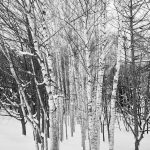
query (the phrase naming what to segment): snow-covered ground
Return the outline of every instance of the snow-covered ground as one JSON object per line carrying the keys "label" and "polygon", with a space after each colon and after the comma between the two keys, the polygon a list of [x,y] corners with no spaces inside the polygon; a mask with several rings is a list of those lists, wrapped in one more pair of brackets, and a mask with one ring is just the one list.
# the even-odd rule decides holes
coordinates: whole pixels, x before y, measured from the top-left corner
{"label": "snow-covered ground", "polygon": [[12,118],[8,117],[4,117],[0,116],[0,149],[3,150],[35,150],[35,147],[32,135],[32,131],[30,127],[28,127],[27,136],[25,136],[21,135],[22,131],[21,130],[21,124],[16,120]]}
{"label": "snow-covered ground", "polygon": [[[27,125],[27,136],[22,136],[21,133],[21,124],[16,120],[12,118],[8,117],[0,116],[0,150],[35,150],[35,147],[32,135],[32,130],[29,125],[28,127]],[[134,150],[134,139],[131,133],[125,131],[124,128],[121,132],[116,126],[115,133],[115,150]],[[70,131],[68,128],[68,140],[65,139],[61,144],[60,142],[60,150],[82,150],[81,145],[81,135],[80,126],[78,125],[76,125],[76,131],[74,135],[74,137],[70,137]],[[145,134],[144,138],[141,143],[140,148],[140,150],[150,150],[150,135]],[[108,150],[108,142],[102,142],[102,138],[101,137],[100,149],[103,150]],[[87,143],[87,150],[88,150],[88,141]]]}

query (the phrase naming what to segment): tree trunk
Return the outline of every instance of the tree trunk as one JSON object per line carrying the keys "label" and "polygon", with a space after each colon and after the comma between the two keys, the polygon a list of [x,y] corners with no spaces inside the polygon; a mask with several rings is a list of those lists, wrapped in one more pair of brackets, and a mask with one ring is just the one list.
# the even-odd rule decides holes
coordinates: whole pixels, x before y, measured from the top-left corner
{"label": "tree trunk", "polygon": [[111,113],[110,128],[110,135],[109,146],[109,150],[114,150],[114,137],[115,121],[115,107],[116,97],[116,93],[118,82],[120,67],[120,56],[121,46],[119,42],[120,42],[122,41],[118,40],[118,44],[117,55],[117,59],[116,70],[113,82],[113,87],[111,99]]}
{"label": "tree trunk", "polygon": [[26,124],[25,126],[26,123],[24,118],[23,113],[21,109],[21,107],[19,107],[19,113],[21,118],[22,132],[23,135],[26,135]]}
{"label": "tree trunk", "polygon": [[139,141],[137,140],[135,140],[135,150],[139,150]]}
{"label": "tree trunk", "polygon": [[[137,87],[136,71],[135,68],[136,70],[135,65],[135,55],[134,36],[133,21],[134,17],[133,19],[133,4],[132,0],[130,0],[130,17],[131,15],[130,20],[130,34],[131,38],[130,36],[131,40],[130,42],[131,48],[131,67],[132,81],[133,95],[132,93],[133,108],[134,124],[134,135],[136,140],[137,138],[138,139],[139,130],[138,129],[138,114],[137,110],[138,112],[137,99],[136,93]],[[138,148],[138,144],[137,140],[135,142],[135,146],[136,146],[135,149],[137,150],[136,148]]]}

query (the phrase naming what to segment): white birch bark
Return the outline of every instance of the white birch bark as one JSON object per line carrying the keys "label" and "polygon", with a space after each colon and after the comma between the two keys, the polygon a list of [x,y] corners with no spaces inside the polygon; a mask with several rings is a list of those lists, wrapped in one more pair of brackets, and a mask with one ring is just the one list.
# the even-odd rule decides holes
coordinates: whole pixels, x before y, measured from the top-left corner
{"label": "white birch bark", "polygon": [[75,62],[74,57],[71,51],[70,50],[71,56],[70,56],[69,71],[69,81],[70,95],[70,120],[71,132],[71,136],[73,136],[74,130],[74,125],[75,123],[74,116],[75,118],[74,113],[75,97],[75,89],[74,74],[74,64]]}
{"label": "white birch bark", "polygon": [[116,70],[115,75],[113,81],[113,88],[111,98],[111,112],[110,127],[110,137],[109,146],[109,150],[114,150],[114,138],[115,122],[115,107],[116,97],[116,93],[118,82],[120,67],[121,59],[120,61],[121,47],[120,43],[121,45],[120,41],[121,43],[120,39],[118,42],[117,57],[117,62],[115,68]]}
{"label": "white birch bark", "polygon": [[98,61],[97,66],[98,64],[97,75],[96,91],[95,104],[95,108],[94,120],[93,133],[93,137],[95,137],[95,150],[99,150],[100,144],[100,119],[102,115],[102,92],[103,82],[104,72],[105,62],[105,58],[107,54],[110,50],[110,47],[112,44],[111,40],[106,47],[104,47],[106,39],[106,2],[105,0],[99,3],[101,4],[95,7],[97,8],[95,8],[99,13],[96,14],[96,18],[99,18],[99,14],[100,16],[101,14],[99,24],[96,29],[99,43],[97,55]]}
{"label": "white birch bark", "polygon": [[[50,58],[51,56],[48,51],[47,48],[48,48],[47,46],[45,50],[46,56],[44,56],[39,48],[39,42],[37,33],[36,29],[37,29],[35,22],[37,20],[33,20],[30,15],[28,15],[29,19],[29,23],[32,29],[32,36],[33,38],[35,51],[37,52],[39,64],[40,64],[41,68],[42,75],[43,79],[43,83],[45,86],[48,97],[49,107],[49,113],[50,113],[49,117],[50,121],[50,147],[51,147],[50,149],[53,150],[53,145],[54,141],[53,134],[53,114],[52,116],[54,109],[55,111],[54,96],[53,98],[54,92],[54,87],[52,85],[51,81],[54,79],[52,65],[52,59]],[[44,119],[45,124],[44,129],[44,146],[45,150],[47,150],[48,149],[47,134],[47,128],[46,124],[47,120],[47,115],[45,114],[43,115],[45,116]],[[43,41],[46,41],[48,37],[47,32],[47,22],[43,22],[43,28],[40,32],[42,33],[43,37]],[[47,44],[49,47],[49,40]],[[46,17],[45,20],[47,19]],[[48,69],[47,67],[48,64]]]}
{"label": "white birch bark", "polygon": [[[114,136],[115,124],[115,120],[116,116],[115,115],[115,111],[116,95],[118,82],[119,78],[119,73],[121,64],[121,60],[122,44],[122,32],[121,34],[123,26],[122,18],[123,17],[119,16],[119,21],[118,36],[118,45],[116,53],[117,51],[117,60],[115,68],[115,73],[113,81],[113,88],[111,98],[110,110],[111,112],[110,125],[109,129],[110,133],[109,146],[109,150],[114,150]],[[122,11],[122,6],[121,8]],[[120,4],[122,5],[122,3]]]}
{"label": "white birch bark", "polygon": [[88,110],[88,130],[89,140],[89,144],[90,150],[95,150],[95,139],[93,137],[93,122],[94,124],[93,119],[93,113],[92,109],[93,111],[92,104],[91,89],[91,77],[90,62],[90,50],[88,48],[88,34],[86,28],[84,30],[84,34],[83,32],[84,36],[85,48],[85,52],[86,68],[86,90],[87,96],[88,108],[87,112]]}

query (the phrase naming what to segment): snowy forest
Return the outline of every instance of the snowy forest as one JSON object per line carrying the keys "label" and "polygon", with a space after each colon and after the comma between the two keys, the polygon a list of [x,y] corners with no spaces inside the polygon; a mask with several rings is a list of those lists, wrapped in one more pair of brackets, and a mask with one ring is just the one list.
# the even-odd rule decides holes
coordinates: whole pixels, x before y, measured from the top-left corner
{"label": "snowy forest", "polygon": [[[0,124],[0,128],[6,118],[13,119],[11,126],[7,130],[17,122],[21,128],[19,131],[20,138],[24,134],[24,139],[28,139],[28,131],[30,127],[31,140],[34,150],[68,150],[62,146],[64,140],[67,147],[67,142],[76,134],[81,135],[73,139],[78,138],[79,142],[69,149],[80,150],[74,146],[80,145],[81,150],[145,150],[150,149],[150,143],[144,144],[146,148],[140,145],[147,137],[150,142],[150,49],[150,0],[0,0]],[[120,134],[127,134],[128,136],[122,140],[122,144],[131,137],[133,146],[132,149],[129,149],[128,143],[123,147],[117,148],[116,144],[120,138]],[[100,148],[105,143],[107,148]],[[0,136],[1,142],[4,136]],[[8,141],[3,145],[9,145]],[[24,147],[29,143],[21,145]],[[17,127],[11,130],[18,130]],[[2,134],[2,130],[0,129],[0,134]],[[119,136],[115,136],[119,132]],[[6,150],[5,147],[1,149]],[[2,142],[0,143],[1,148]]]}

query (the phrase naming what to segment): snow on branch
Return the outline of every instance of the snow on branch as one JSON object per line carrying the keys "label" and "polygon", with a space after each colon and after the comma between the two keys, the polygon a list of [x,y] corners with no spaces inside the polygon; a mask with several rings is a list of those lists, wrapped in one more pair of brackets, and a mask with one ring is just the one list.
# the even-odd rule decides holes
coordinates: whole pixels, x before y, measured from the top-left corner
{"label": "snow on branch", "polygon": [[27,52],[17,51],[16,53],[21,56],[25,56],[23,55],[28,56],[32,56],[37,57],[35,55],[29,52]]}

